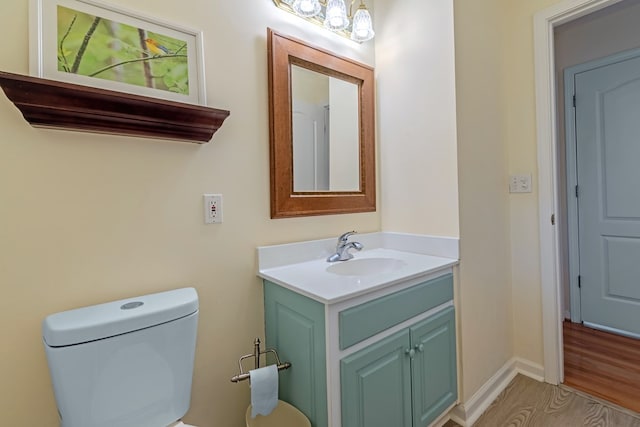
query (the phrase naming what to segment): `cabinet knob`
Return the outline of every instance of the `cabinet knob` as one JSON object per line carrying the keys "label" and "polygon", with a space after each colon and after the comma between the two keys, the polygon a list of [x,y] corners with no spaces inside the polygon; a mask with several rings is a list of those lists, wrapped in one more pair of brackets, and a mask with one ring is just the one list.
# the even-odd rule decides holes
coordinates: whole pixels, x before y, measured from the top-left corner
{"label": "cabinet knob", "polygon": [[411,349],[407,349],[405,350],[405,354],[409,355],[410,358],[413,358],[415,355],[415,351],[412,347]]}
{"label": "cabinet knob", "polygon": [[424,350],[424,345],[422,344],[416,344],[415,346],[415,350],[417,350],[419,352],[423,352]]}

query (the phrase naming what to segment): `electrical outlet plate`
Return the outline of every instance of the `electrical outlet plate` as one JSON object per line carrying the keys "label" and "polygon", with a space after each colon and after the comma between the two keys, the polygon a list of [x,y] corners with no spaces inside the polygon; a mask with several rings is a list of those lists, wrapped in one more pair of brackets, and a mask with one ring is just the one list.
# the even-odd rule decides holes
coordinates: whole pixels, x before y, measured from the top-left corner
{"label": "electrical outlet plate", "polygon": [[204,206],[204,220],[205,224],[222,223],[223,221],[222,194],[203,194]]}

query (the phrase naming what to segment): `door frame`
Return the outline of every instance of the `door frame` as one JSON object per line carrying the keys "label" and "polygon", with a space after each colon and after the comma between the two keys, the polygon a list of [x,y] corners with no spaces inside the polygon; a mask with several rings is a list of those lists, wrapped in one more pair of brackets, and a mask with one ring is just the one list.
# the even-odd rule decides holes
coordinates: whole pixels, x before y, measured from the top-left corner
{"label": "door frame", "polygon": [[578,283],[578,276],[580,272],[579,250],[578,205],[578,199],[575,195],[575,188],[578,184],[577,171],[577,145],[575,127],[576,110],[572,98],[574,94],[574,81],[577,74],[621,62],[630,59],[640,57],[640,49],[634,49],[618,53],[567,68],[564,73],[564,99],[566,159],[567,197],[567,211],[569,258],[569,277],[571,312],[571,322],[582,322],[580,294]]}
{"label": "door frame", "polygon": [[571,21],[617,3],[622,0],[564,0],[539,12],[534,15],[534,48],[538,173],[538,188],[540,271],[541,284],[544,373],[545,381],[556,385],[564,380],[562,340],[562,319],[559,236],[555,224],[555,216],[559,214],[557,153],[556,92],[554,61],[554,27]]}
{"label": "door frame", "polygon": [[578,65],[567,69],[564,73],[564,98],[565,134],[566,176],[567,229],[568,247],[568,267],[569,277],[571,321],[576,323],[581,321],[581,308],[578,276],[580,271],[579,244],[579,212],[577,188],[578,183],[577,170],[577,147],[575,121],[576,113],[574,96],[575,92],[575,75],[590,68]]}

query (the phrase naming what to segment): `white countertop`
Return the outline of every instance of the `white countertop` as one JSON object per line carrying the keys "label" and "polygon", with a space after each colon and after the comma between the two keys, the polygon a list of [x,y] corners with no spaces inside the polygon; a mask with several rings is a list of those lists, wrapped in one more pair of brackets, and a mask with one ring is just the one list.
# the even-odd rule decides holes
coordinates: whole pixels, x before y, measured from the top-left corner
{"label": "white countertop", "polygon": [[[258,276],[323,303],[332,304],[402,282],[449,268],[458,263],[458,239],[391,233],[371,233],[351,236],[350,241],[359,241],[365,246],[361,252],[353,251],[354,256],[353,260],[330,263],[326,261],[326,257],[331,254],[335,247],[336,239],[330,239],[258,248],[259,268]],[[399,261],[394,269],[373,274],[355,275],[336,274],[326,270],[338,264],[369,258],[385,258]]]}

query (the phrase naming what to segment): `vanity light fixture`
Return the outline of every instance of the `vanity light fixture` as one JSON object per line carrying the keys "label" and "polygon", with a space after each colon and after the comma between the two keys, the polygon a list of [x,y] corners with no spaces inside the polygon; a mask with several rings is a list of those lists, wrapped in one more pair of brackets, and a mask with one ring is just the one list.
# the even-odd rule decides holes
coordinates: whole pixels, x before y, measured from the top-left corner
{"label": "vanity light fixture", "polygon": [[361,43],[372,39],[375,34],[373,28],[371,16],[363,0],[359,0],[359,4],[354,12],[354,5],[358,0],[346,0],[350,3],[348,9],[345,0],[273,0],[277,7],[322,26],[336,33]]}
{"label": "vanity light fixture", "polygon": [[361,3],[354,15],[353,19],[351,35],[351,39],[360,42],[368,41],[374,37],[375,33],[373,29],[372,20],[370,14],[362,0]]}
{"label": "vanity light fixture", "polygon": [[347,16],[346,10],[346,6],[343,0],[328,0],[326,5],[325,12],[324,26],[330,30],[335,31],[346,29],[349,25],[349,20]]}
{"label": "vanity light fixture", "polygon": [[296,14],[302,17],[311,17],[315,16],[319,14],[321,10],[321,5],[319,0],[295,0],[292,4],[292,8]]}

